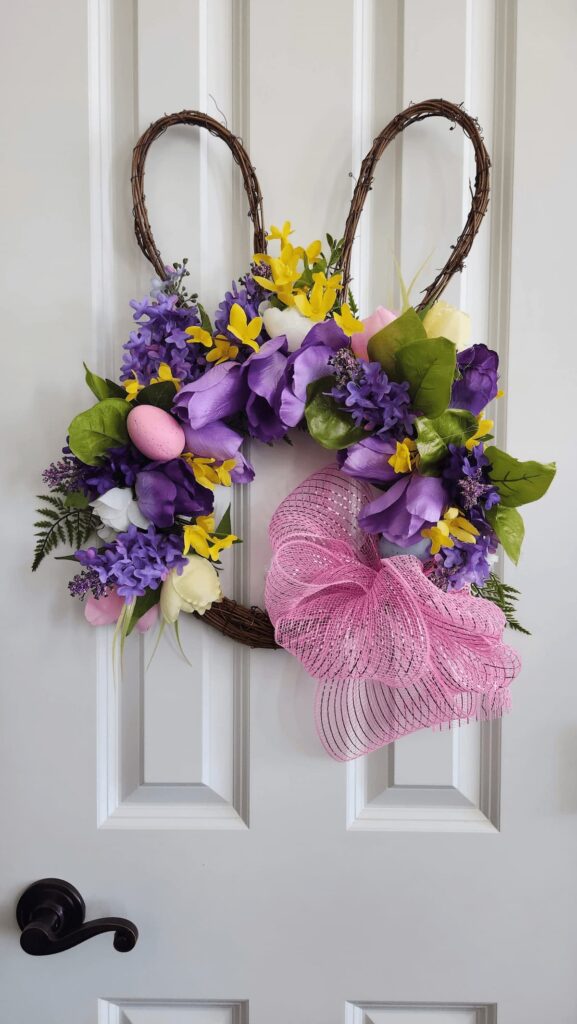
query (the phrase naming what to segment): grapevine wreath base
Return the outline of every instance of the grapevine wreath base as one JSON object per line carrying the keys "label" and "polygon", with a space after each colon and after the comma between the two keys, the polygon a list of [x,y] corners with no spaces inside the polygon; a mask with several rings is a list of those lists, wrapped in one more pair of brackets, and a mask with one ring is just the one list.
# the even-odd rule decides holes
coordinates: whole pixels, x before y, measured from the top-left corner
{"label": "grapevine wreath base", "polygon": [[[146,131],[134,149],[132,179],[136,239],[156,273],[148,298],[132,302],[134,327],[125,345],[119,383],[86,371],[86,382],[98,401],[72,420],[61,458],[42,475],[51,492],[42,498],[33,568],[62,541],[71,544],[79,568],[68,589],[84,602],[86,619],[94,626],[115,623],[121,649],[130,631],[173,625],[178,638],[179,613],[192,613],[229,638],[255,648],[286,648],[317,678],[316,721],[323,747],[336,759],[352,758],[415,730],[463,719],[497,717],[509,706],[509,685],[519,670],[518,655],[501,641],[504,625],[520,628],[514,613],[515,590],[503,584],[491,569],[499,544],[516,563],[524,534],[518,506],[542,497],[554,476],[555,465],[518,461],[493,445],[486,408],[498,395],[498,354],[483,344],[469,344],[469,317],[439,300],[451,276],[462,269],[488,205],[490,162],[477,123],[460,107],[439,99],[407,107],[378,135],[363,162],[342,239],[293,245],[290,221],[264,232],[260,185],[242,142],[207,114],[186,111],[161,118]],[[361,320],[349,287],[352,245],[378,160],[391,141],[413,123],[438,115],[461,127],[474,146],[476,173],[468,219],[447,262],[414,308],[403,285],[403,310],[378,309]],[[231,286],[212,319],[188,286],[186,261],[165,266],[154,241],[145,204],[144,169],[149,147],[169,126],[198,125],[225,141],[241,170],[254,230],[254,257],[249,271]],[[273,555],[266,585],[266,610],[244,606],[222,595],[218,574],[221,553],[240,540],[231,530],[230,508],[215,522],[215,501],[227,487],[250,483],[255,473],[242,451],[245,436],[269,444],[287,439],[292,429],[304,430],[337,461],[300,484],[279,506],[269,527]]]}

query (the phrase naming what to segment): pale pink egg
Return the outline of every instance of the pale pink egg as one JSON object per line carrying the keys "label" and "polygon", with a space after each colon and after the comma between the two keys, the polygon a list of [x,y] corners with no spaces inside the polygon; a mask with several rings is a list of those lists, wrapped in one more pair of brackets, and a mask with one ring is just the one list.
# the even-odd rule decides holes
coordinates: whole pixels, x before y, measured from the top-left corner
{"label": "pale pink egg", "polygon": [[183,451],[185,444],[185,437],[183,429],[180,425],[169,413],[155,406],[142,404],[134,407],[130,412],[127,418],[127,427],[129,435],[135,447],[150,459],[156,461],[166,462],[178,457]]}

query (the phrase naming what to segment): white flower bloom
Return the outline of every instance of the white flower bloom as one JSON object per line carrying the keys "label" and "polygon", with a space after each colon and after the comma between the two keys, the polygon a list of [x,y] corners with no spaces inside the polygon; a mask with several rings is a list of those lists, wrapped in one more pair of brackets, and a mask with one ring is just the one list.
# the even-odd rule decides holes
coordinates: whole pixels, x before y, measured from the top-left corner
{"label": "white flower bloom", "polygon": [[214,603],[221,600],[222,592],[217,572],[208,560],[195,554],[188,557],[187,564],[180,575],[173,569],[162,584],[160,599],[160,608],[164,620],[169,623],[174,623],[178,618],[180,611],[197,613],[203,615]]}
{"label": "white flower bloom", "polygon": [[468,347],[471,331],[470,316],[441,300],[434,303],[423,318],[423,325],[429,338],[443,337],[453,342],[459,352]]}
{"label": "white flower bloom", "polygon": [[[109,490],[90,503],[104,528],[108,528],[117,533],[126,531],[129,525],[133,524],[142,529],[146,529],[149,525],[149,520],[144,517],[141,512],[130,488],[122,488],[116,487]],[[110,535],[106,538],[100,528],[96,531],[103,539],[110,539]]]}
{"label": "white flower bloom", "polygon": [[301,315],[295,307],[289,307],[282,310],[272,306],[263,311],[264,325],[270,337],[274,338],[284,334],[287,338],[289,351],[297,351],[306,336],[315,324],[312,320]]}

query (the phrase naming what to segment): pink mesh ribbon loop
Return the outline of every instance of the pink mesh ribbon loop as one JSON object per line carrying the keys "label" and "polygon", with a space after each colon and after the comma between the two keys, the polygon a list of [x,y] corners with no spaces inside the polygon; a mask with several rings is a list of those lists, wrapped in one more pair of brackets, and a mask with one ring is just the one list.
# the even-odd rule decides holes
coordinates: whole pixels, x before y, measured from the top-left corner
{"label": "pink mesh ribbon loop", "polygon": [[428,580],[418,559],[410,555],[380,559],[375,538],[361,532],[357,521],[360,510],[373,496],[369,486],[330,468],[312,474],[281,503],[269,525],[273,556],[266,583],[266,605],[279,644],[295,656],[318,682],[316,694],[316,721],[320,739],[328,753],[340,761],[357,757],[418,729],[471,718],[484,719],[500,716],[510,705],[509,686],[521,667],[518,655],[501,641],[505,618],[494,604],[464,591],[447,595]]}

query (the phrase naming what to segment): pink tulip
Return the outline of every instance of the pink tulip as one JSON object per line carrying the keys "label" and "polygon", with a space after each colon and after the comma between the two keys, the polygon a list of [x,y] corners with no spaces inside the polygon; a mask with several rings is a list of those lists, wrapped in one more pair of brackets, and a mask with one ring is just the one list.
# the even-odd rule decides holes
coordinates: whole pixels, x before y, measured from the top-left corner
{"label": "pink tulip", "polygon": [[383,328],[397,318],[397,314],[379,305],[374,313],[362,321],[364,327],[364,331],[352,335],[351,342],[352,349],[355,355],[360,359],[369,360],[367,346],[370,339]]}
{"label": "pink tulip", "polygon": [[[109,594],[97,599],[92,596],[87,597],[84,611],[86,620],[93,626],[109,625],[116,623],[125,605],[124,601],[114,589]],[[149,609],[137,622],[135,628],[141,633],[146,632],[156,622],[158,615],[158,603]]]}

